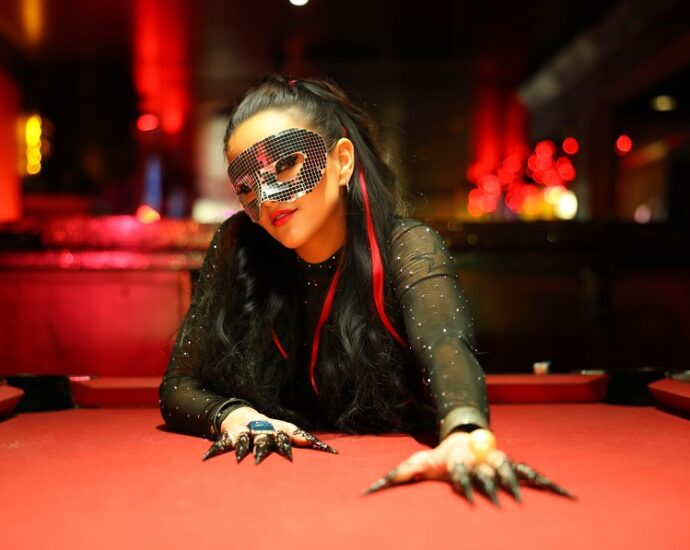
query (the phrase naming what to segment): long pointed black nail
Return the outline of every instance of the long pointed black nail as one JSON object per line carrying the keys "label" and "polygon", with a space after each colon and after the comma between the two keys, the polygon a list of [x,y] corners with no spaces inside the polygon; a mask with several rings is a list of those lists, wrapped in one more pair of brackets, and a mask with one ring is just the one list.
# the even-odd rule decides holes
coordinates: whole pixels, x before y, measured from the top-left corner
{"label": "long pointed black nail", "polygon": [[482,472],[475,472],[474,475],[476,481],[481,491],[498,507],[500,507],[500,503],[496,491],[496,485],[492,477]]}
{"label": "long pointed black nail", "polygon": [[565,489],[559,486],[542,474],[533,469],[524,463],[517,463],[515,466],[515,470],[519,478],[523,479],[531,486],[541,489],[545,489],[565,497],[575,500],[578,498],[577,497]]}
{"label": "long pointed black nail", "polygon": [[268,441],[262,441],[257,444],[255,442],[255,464],[258,465],[267,457],[270,452],[270,445]]}
{"label": "long pointed black nail", "polygon": [[517,502],[522,502],[521,494],[519,486],[519,482],[513,466],[509,459],[504,459],[500,464],[496,470],[498,474],[501,485],[509,492]]}
{"label": "long pointed black nail", "polygon": [[323,442],[319,440],[318,439],[315,443],[315,447],[320,450],[331,453],[332,454],[339,454],[337,450],[334,448]]}
{"label": "long pointed black nail", "polygon": [[248,455],[250,450],[250,439],[248,433],[242,432],[237,436],[236,449],[236,459],[238,464]]}
{"label": "long pointed black nail", "polygon": [[389,487],[394,484],[393,479],[397,475],[398,469],[397,467],[390,472],[386,475],[375,482],[369,488],[364,491],[364,494],[369,494],[383,489]]}
{"label": "long pointed black nail", "polygon": [[291,441],[290,436],[282,432],[278,432],[276,436],[276,448],[279,454],[287,459],[292,462],[293,461],[292,452]]}
{"label": "long pointed black nail", "polygon": [[312,447],[314,448],[334,454],[339,454],[337,450],[320,440],[312,434],[304,430],[298,428],[293,434],[303,437],[312,443]]}
{"label": "long pointed black nail", "polygon": [[508,485],[508,488],[511,494],[515,499],[518,502],[522,502],[522,498],[521,494],[517,480],[515,482]]}
{"label": "long pointed black nail", "polygon": [[453,486],[456,492],[463,494],[470,504],[474,504],[474,500],[471,480],[466,467],[462,464],[458,463],[452,468],[450,476]]}
{"label": "long pointed black nail", "polygon": [[207,450],[202,459],[203,462],[213,457],[223,453],[223,449],[221,445],[217,442],[216,442]]}
{"label": "long pointed black nail", "polygon": [[213,457],[224,453],[232,449],[232,443],[229,435],[225,431],[212,445],[203,456],[202,461],[208,460]]}

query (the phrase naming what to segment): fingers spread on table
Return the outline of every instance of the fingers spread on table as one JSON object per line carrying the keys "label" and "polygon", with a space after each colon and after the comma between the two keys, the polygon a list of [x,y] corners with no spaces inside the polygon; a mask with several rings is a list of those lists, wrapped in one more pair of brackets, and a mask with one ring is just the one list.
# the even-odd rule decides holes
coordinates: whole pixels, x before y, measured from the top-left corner
{"label": "fingers spread on table", "polygon": [[445,473],[445,465],[438,455],[432,450],[428,451],[419,451],[401,463],[392,470],[369,487],[364,493],[368,494],[395,485],[416,481],[423,479],[430,479],[442,477],[441,472]]}
{"label": "fingers spread on table", "polygon": [[474,483],[482,493],[486,495],[496,506],[500,506],[496,490],[495,471],[492,467],[485,463],[481,463],[474,468],[471,473],[471,477]]}
{"label": "fingers spread on table", "polygon": [[255,464],[259,464],[273,451],[275,444],[275,434],[262,434],[254,436],[254,442],[253,451],[255,459]]}
{"label": "fingers spread on table", "polygon": [[519,487],[519,481],[511,460],[506,454],[498,450],[493,450],[486,458],[486,462],[491,465],[497,474],[500,485],[514,497],[519,502],[521,502],[521,495]]}
{"label": "fingers spread on table", "polygon": [[292,441],[289,435],[282,431],[278,431],[275,437],[275,444],[277,452],[292,462]]}
{"label": "fingers spread on table", "polygon": [[468,468],[461,462],[456,462],[449,470],[449,477],[454,490],[465,497],[472,505],[474,502],[471,477],[470,477]]}

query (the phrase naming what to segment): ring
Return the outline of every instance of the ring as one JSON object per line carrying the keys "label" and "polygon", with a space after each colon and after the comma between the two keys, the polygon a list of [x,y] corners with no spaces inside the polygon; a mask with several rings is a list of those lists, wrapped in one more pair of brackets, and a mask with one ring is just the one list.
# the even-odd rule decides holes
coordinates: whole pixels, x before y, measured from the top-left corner
{"label": "ring", "polygon": [[252,435],[269,434],[275,433],[275,428],[270,422],[262,420],[256,421],[251,421],[246,425]]}
{"label": "ring", "polygon": [[470,446],[479,460],[483,460],[496,446],[496,441],[495,437],[491,431],[482,428],[471,431],[470,436]]}

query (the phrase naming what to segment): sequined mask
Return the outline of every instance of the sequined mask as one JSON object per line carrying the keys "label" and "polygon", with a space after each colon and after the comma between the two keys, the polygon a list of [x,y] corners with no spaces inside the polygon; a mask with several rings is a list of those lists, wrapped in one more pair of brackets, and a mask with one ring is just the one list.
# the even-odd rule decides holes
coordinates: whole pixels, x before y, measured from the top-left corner
{"label": "sequined mask", "polygon": [[232,185],[243,207],[253,222],[258,223],[262,203],[268,200],[283,202],[291,202],[311,192],[321,180],[325,171],[327,160],[327,150],[325,142],[321,136],[305,129],[293,128],[276,133],[256,143],[236,157],[228,166],[228,174]]}

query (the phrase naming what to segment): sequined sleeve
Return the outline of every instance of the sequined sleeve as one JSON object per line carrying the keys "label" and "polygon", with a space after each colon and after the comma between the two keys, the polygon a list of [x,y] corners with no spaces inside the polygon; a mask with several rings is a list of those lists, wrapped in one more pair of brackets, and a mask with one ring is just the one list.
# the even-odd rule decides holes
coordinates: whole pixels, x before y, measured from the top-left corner
{"label": "sequined sleeve", "polygon": [[392,240],[392,264],[395,290],[403,315],[406,332],[426,384],[429,388],[436,405],[440,438],[444,438],[455,428],[489,427],[489,410],[483,371],[475,355],[476,350],[468,300],[459,282],[456,266],[442,238],[435,230],[416,220],[398,220],[394,230]]}
{"label": "sequined sleeve", "polygon": [[223,277],[217,277],[218,271],[226,268],[227,247],[231,245],[228,235],[231,219],[222,224],[215,234],[207,252],[191,302],[177,335],[166,372],[159,388],[159,404],[163,419],[171,428],[182,432],[209,437],[214,437],[219,433],[220,425],[225,416],[237,408],[250,403],[228,396],[221,396],[205,387],[199,376],[200,362],[204,356],[203,349],[207,341],[208,317],[202,313],[203,301],[209,287],[213,280],[221,280]]}

